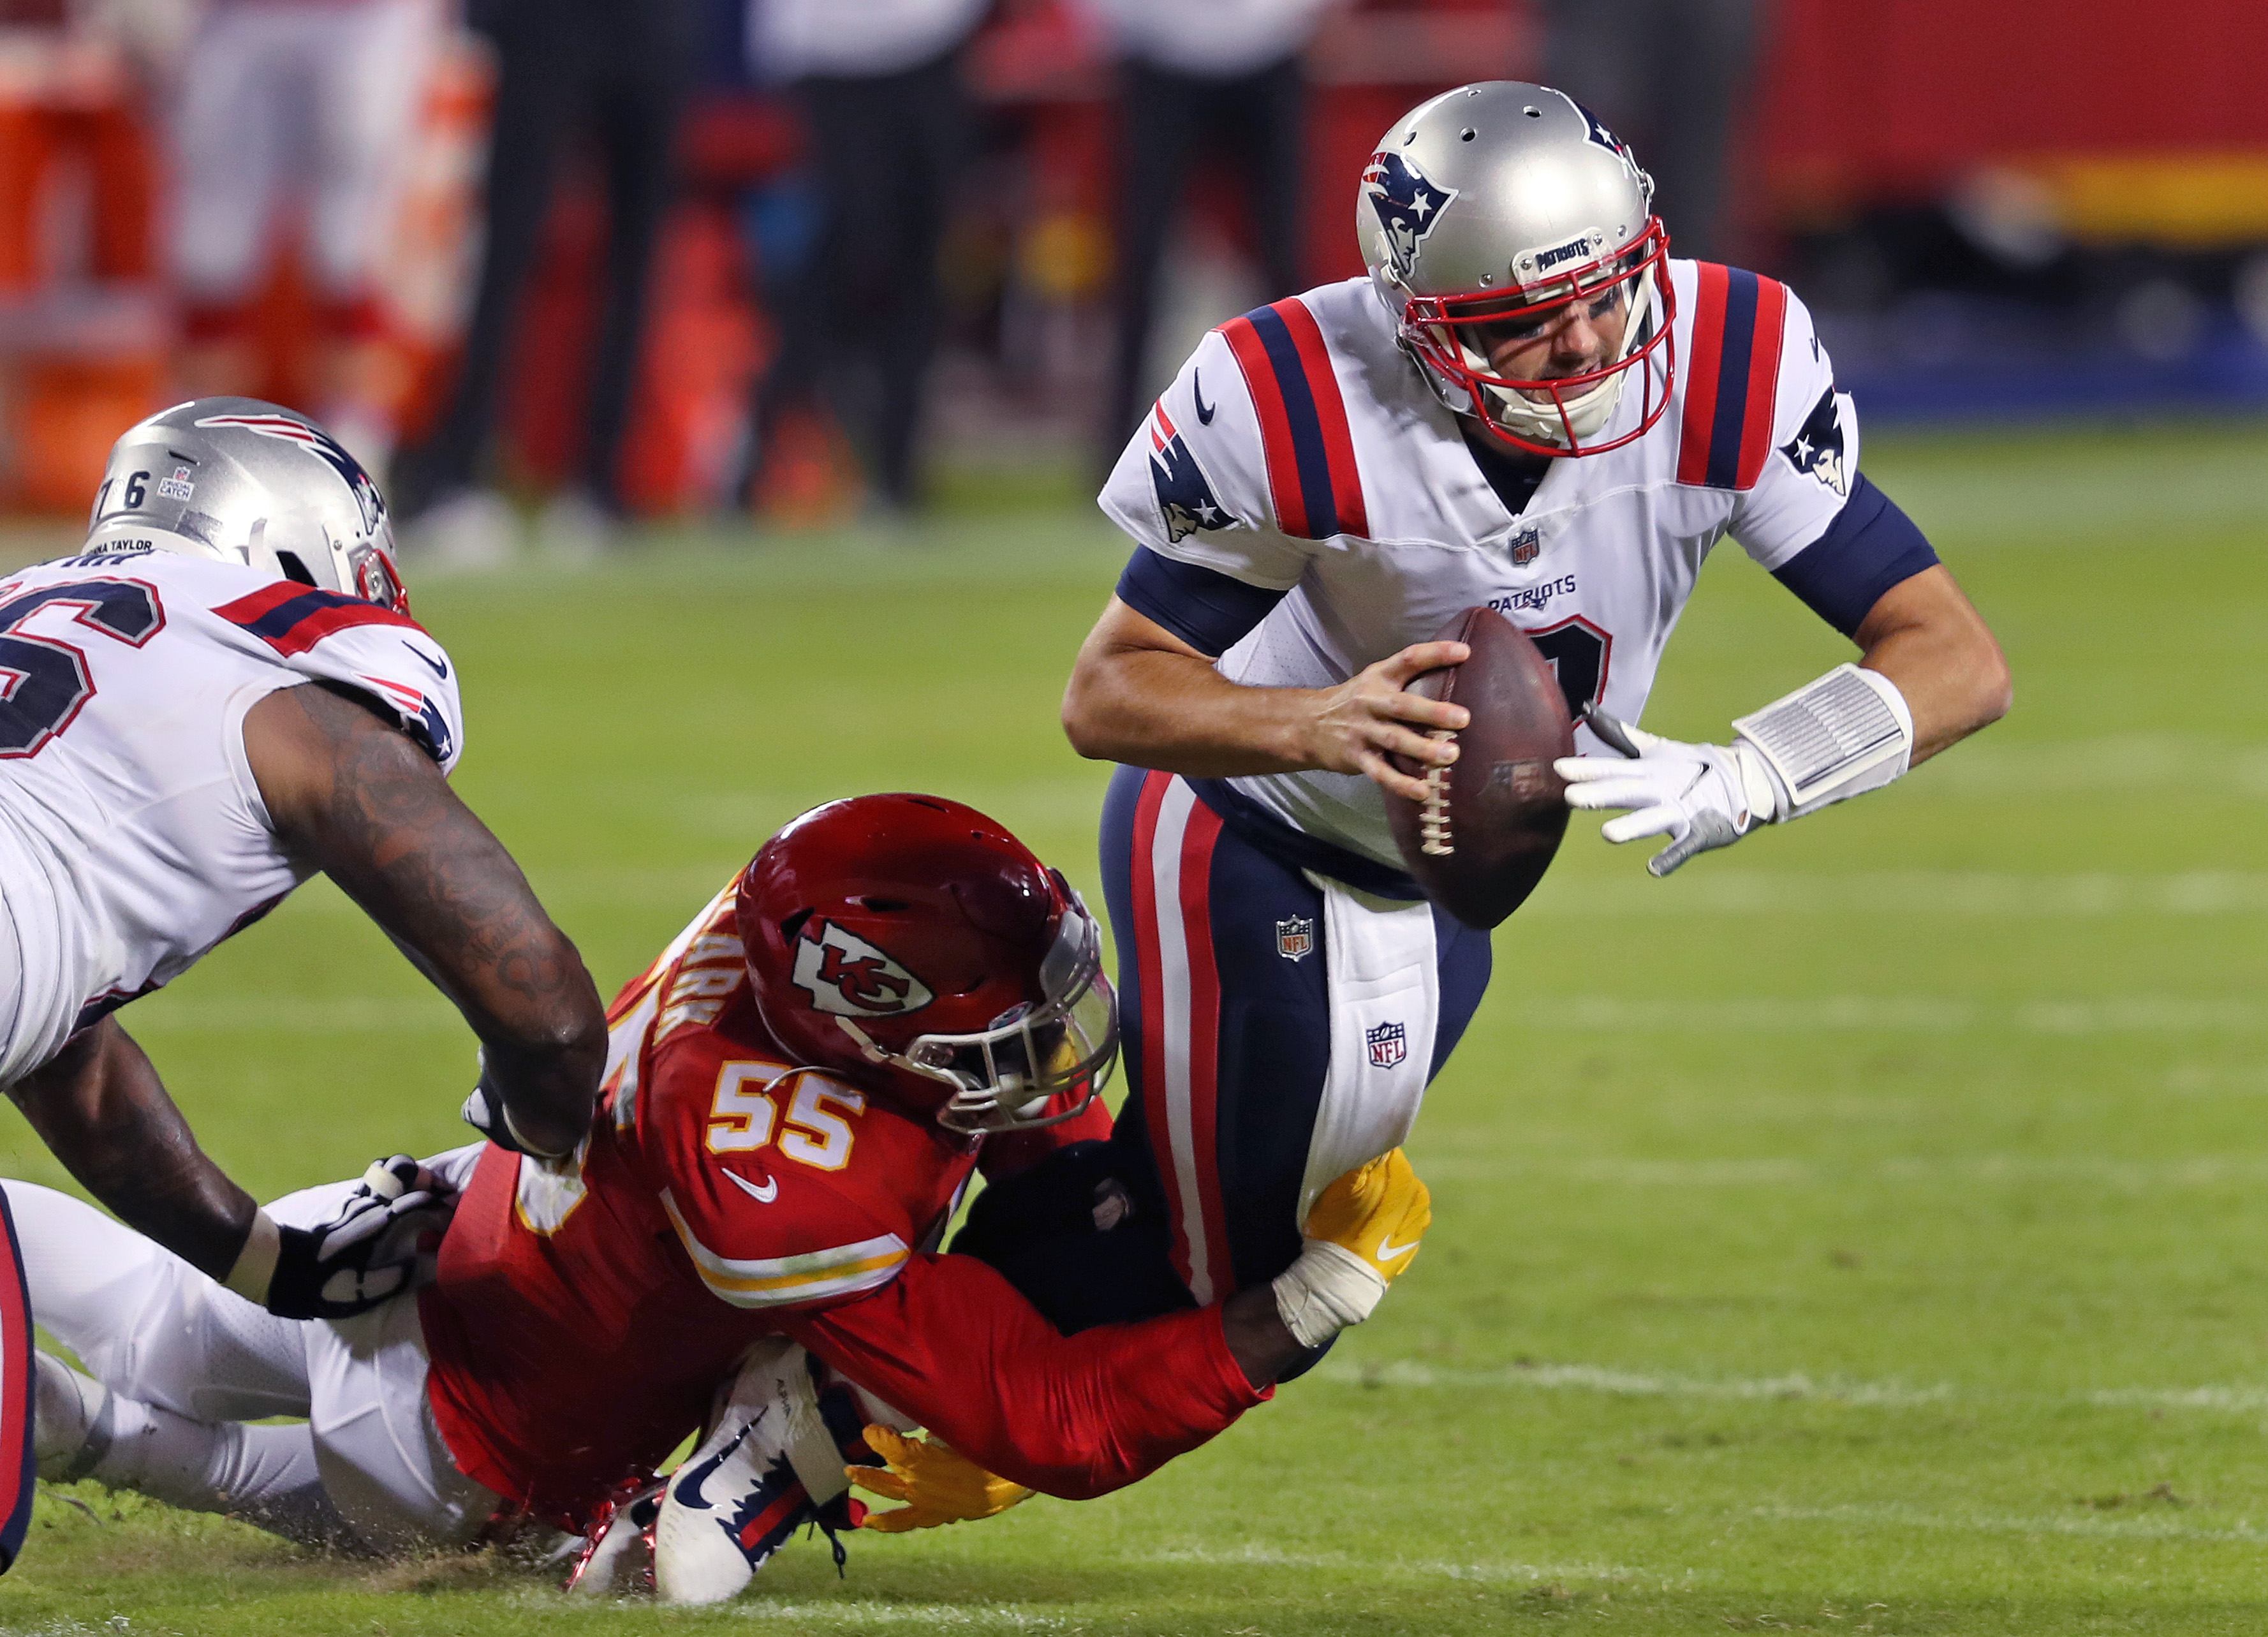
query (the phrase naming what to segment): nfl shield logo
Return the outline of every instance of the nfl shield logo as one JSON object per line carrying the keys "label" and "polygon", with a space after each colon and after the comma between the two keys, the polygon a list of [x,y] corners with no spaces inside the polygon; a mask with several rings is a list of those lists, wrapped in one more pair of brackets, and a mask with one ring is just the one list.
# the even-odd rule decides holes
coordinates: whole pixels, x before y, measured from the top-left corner
{"label": "nfl shield logo", "polygon": [[1533,526],[1519,532],[1513,539],[1510,554],[1513,563],[1519,566],[1524,566],[1533,562],[1541,551],[1540,530]]}
{"label": "nfl shield logo", "polygon": [[1405,1025],[1399,1021],[1388,1021],[1365,1030],[1370,1066],[1382,1069],[1390,1069],[1398,1066],[1405,1059],[1407,1054]]}
{"label": "nfl shield logo", "polygon": [[1314,921],[1312,918],[1292,918],[1276,921],[1277,945],[1280,958],[1296,962],[1309,955],[1314,948]]}

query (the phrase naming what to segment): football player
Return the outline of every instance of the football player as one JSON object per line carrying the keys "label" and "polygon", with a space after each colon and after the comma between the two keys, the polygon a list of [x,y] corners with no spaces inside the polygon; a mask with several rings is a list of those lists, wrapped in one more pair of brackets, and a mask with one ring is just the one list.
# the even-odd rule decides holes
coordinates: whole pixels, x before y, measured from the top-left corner
{"label": "football player", "polygon": [[604,1058],[604,1015],[592,979],[503,846],[449,790],[463,736],[455,666],[409,612],[383,498],[352,456],[305,416],[257,401],[210,397],[173,407],[128,430],[113,449],[82,552],[0,580],[0,1087],[93,1196],[195,1269],[282,1316],[347,1315],[401,1288],[424,1195],[412,1191],[346,1225],[278,1223],[208,1158],[116,1012],[174,978],[318,871],[328,874],[457,1005],[480,1041],[484,1067],[467,1114],[492,1134],[540,1154],[566,1154],[586,1126]]}
{"label": "football player", "polygon": [[[71,1198],[10,1183],[38,1309],[99,1381],[41,1355],[41,1471],[140,1488],[177,1505],[239,1514],[291,1536],[383,1550],[468,1541],[522,1513],[581,1531],[701,1426],[751,1346],[782,1337],[809,1349],[865,1391],[846,1425],[770,1347],[733,1388],[709,1445],[682,1470],[660,1515],[662,1589],[691,1601],[728,1594],[822,1501],[835,1504],[867,1419],[924,1425],[954,1453],[873,1434],[901,1464],[916,1525],[997,1508],[1027,1486],[1076,1498],[1122,1486],[1233,1422],[1304,1350],[1362,1318],[1412,1255],[1427,1220],[1424,1190],[1397,1154],[1325,1194],[1305,1251],[1273,1286],[1140,1324],[1060,1335],[984,1262],[929,1252],[978,1163],[998,1170],[1106,1125],[1093,1101],[1117,1048],[1098,926],[1064,882],[990,818],[949,800],[900,794],[833,802],[789,824],[614,1003],[603,1100],[570,1161],[550,1165],[493,1145],[393,1169],[278,1202],[279,1219],[314,1219],[396,1189],[462,1188],[432,1283],[418,1297],[340,1322],[286,1326]],[[310,1416],[303,1427],[240,1425],[275,1413]]]}
{"label": "football player", "polygon": [[[1356,223],[1369,274],[1254,310],[1205,336],[1120,459],[1100,502],[1138,545],[1070,677],[1063,721],[1080,753],[1120,762],[1102,818],[1102,865],[1119,950],[1131,1088],[1114,1141],[1133,1200],[1169,1221],[1172,1272],[1198,1302],[1269,1279],[1296,1252],[1301,1213],[1322,1183],[1403,1140],[1424,1092],[1469,1021],[1490,973],[1488,938],[1428,906],[1395,852],[1382,798],[1424,798],[1420,772],[1454,762],[1466,711],[1406,690],[1418,674],[1468,657],[1462,645],[1428,640],[1462,608],[1487,604],[1524,628],[1553,666],[1586,754],[1557,763],[1574,807],[1632,809],[1604,827],[1609,841],[1667,837],[1653,872],[1887,783],[2005,712],[2009,676],[1993,638],[1917,527],[1859,470],[1858,423],[1801,301],[1780,283],[1735,268],[1672,259],[1646,175],[1615,136],[1568,96],[1538,85],[1493,81],[1431,98],[1389,128],[1359,181]],[[1709,551],[1727,535],[1858,648],[1850,663],[1735,723],[1726,744],[1677,743],[1636,730],[1660,655]]]}

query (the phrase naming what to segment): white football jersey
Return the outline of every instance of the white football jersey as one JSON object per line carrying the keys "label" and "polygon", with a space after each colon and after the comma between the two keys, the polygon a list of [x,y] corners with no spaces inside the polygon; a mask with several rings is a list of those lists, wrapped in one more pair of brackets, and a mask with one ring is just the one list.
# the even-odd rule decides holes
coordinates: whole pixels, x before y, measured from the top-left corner
{"label": "white football jersey", "polygon": [[[1147,549],[1283,597],[1218,662],[1232,681],[1266,686],[1331,687],[1408,645],[1433,638],[1462,608],[1486,603],[1527,631],[1554,666],[1572,709],[1596,701],[1626,722],[1639,720],[1663,650],[1711,548],[1729,531],[1765,569],[1778,569],[1822,535],[1850,498],[1859,454],[1855,419],[1801,303],[1775,281],[1716,265],[1672,260],[1674,380],[1664,413],[1645,435],[1606,453],[1553,460],[1517,513],[1499,498],[1446,408],[1395,342],[1396,319],[1364,278],[1325,286],[1234,320],[1207,335],[1119,461],[1100,498],[1105,512]],[[1365,776],[1307,771],[1228,781],[1276,819],[1381,865],[1400,867],[1379,788]],[[1600,443],[1638,426],[1647,393],[1634,372]],[[1583,729],[1578,748],[1602,749]]]}
{"label": "white football jersey", "polygon": [[105,550],[42,564],[0,580],[0,1086],[47,1061],[77,1029],[179,975],[219,941],[263,914],[312,872],[287,855],[271,827],[243,748],[243,720],[252,706],[273,690],[318,678],[343,685],[379,704],[447,771],[463,741],[457,677],[442,647],[405,615],[235,564],[156,551]]}

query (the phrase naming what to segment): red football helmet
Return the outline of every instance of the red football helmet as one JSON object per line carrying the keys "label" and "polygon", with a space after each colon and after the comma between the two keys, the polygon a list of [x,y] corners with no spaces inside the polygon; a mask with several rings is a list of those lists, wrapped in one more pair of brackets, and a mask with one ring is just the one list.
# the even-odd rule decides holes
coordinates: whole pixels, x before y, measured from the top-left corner
{"label": "red football helmet", "polygon": [[1074,891],[1000,825],[965,805],[925,795],[882,793],[830,802],[794,819],[761,849],[740,879],[735,911],[757,1008],[772,1034],[799,1064],[838,1072],[965,1133],[1027,1129],[1066,1120],[1086,1109],[1105,1081],[1117,1049],[1116,998],[1101,968],[1100,929]]}

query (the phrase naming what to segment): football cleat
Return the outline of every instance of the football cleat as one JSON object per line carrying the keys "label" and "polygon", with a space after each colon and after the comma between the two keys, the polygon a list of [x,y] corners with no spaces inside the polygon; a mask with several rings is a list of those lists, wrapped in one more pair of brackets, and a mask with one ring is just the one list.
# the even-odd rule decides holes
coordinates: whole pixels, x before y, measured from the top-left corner
{"label": "football cleat", "polygon": [[659,1480],[628,1484],[600,1505],[593,1515],[562,1589],[568,1594],[599,1596],[622,1596],[655,1590],[655,1531],[666,1485]]}
{"label": "football cleat", "polygon": [[856,1527],[865,1508],[848,1497],[843,1452],[821,1407],[807,1353],[792,1344],[767,1341],[753,1350],[730,1387],[706,1439],[669,1479],[660,1505],[654,1534],[654,1584],[662,1602],[683,1604],[714,1604],[737,1595],[797,1529],[815,1523],[833,1537],[837,1528]]}
{"label": "football cleat", "polygon": [[112,1396],[107,1387],[43,1351],[35,1351],[34,1453],[39,1478],[53,1482],[71,1482],[86,1476],[109,1449]]}

